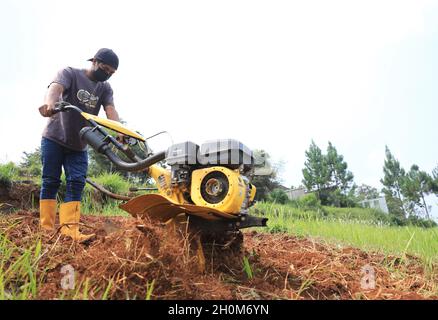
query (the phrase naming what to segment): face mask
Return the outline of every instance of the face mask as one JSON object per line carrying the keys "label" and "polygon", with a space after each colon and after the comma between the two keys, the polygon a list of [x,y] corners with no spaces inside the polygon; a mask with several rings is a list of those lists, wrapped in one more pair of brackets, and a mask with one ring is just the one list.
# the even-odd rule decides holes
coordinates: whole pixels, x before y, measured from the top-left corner
{"label": "face mask", "polygon": [[93,78],[97,81],[102,82],[108,80],[111,76],[112,75],[108,74],[102,69],[98,67],[97,70],[93,71]]}

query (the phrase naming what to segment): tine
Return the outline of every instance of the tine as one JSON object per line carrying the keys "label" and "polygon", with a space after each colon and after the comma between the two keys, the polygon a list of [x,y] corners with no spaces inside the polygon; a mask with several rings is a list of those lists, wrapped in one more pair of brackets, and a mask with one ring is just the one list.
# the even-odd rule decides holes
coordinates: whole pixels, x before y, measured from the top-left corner
{"label": "tine", "polygon": [[215,209],[206,207],[187,204],[177,204],[170,201],[161,195],[155,194],[149,194],[136,197],[123,204],[120,205],[120,208],[126,211],[135,217],[145,217],[147,216],[152,219],[164,222],[169,220],[182,213],[193,215],[209,220],[230,219],[234,219],[237,217],[231,214],[225,213]]}

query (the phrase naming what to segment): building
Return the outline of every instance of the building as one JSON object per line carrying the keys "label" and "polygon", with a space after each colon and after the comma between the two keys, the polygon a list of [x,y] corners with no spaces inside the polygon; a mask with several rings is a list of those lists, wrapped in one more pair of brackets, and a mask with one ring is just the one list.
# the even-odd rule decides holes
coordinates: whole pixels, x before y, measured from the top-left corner
{"label": "building", "polygon": [[306,192],[305,188],[298,188],[296,189],[288,189],[284,190],[286,193],[289,199],[292,200],[298,199],[305,195],[306,193]]}
{"label": "building", "polygon": [[384,212],[385,213],[389,213],[385,197],[381,197],[373,199],[365,200],[364,200],[358,203],[363,207],[366,208],[372,208],[380,210]]}

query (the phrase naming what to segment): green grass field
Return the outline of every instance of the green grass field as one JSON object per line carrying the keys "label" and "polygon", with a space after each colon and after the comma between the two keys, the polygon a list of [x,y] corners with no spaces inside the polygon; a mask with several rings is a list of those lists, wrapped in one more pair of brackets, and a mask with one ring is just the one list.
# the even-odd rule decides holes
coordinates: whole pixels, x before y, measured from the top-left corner
{"label": "green grass field", "polygon": [[420,257],[428,267],[433,263],[438,261],[438,228],[423,228],[411,226],[391,226],[383,221],[375,218],[375,210],[358,208],[329,208],[323,207],[324,211],[329,211],[329,215],[310,210],[306,211],[289,206],[267,203],[258,203],[255,213],[269,218],[267,231],[272,233],[283,232],[305,237],[316,237],[328,242],[354,246],[363,249],[376,251],[386,254],[400,255],[411,254]]}

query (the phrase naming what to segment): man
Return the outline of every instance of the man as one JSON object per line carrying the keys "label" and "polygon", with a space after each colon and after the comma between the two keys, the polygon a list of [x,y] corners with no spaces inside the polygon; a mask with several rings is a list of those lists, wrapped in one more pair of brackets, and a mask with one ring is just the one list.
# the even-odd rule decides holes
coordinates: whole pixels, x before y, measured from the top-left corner
{"label": "man", "polygon": [[85,143],[79,138],[79,130],[88,124],[77,112],[65,112],[53,113],[55,103],[61,100],[68,102],[91,114],[97,115],[102,105],[108,119],[119,121],[119,117],[114,105],[112,88],[107,81],[118,68],[119,60],[116,54],[110,49],[102,48],[89,60],[93,62],[88,70],[68,67],[60,71],[49,85],[44,104],[39,110],[42,116],[50,117],[42,135],[41,149],[42,157],[42,184],[40,198],[40,224],[43,229],[54,230],[57,203],[56,197],[61,181],[61,170],[63,166],[66,178],[66,196],[59,209],[59,218],[61,226],[61,233],[81,242],[88,240],[95,235],[85,235],[79,232],[80,204],[85,183],[88,164],[88,157]]}

